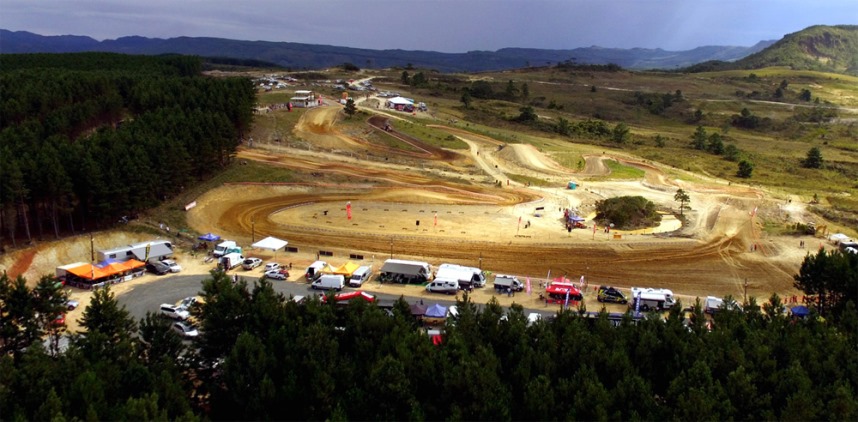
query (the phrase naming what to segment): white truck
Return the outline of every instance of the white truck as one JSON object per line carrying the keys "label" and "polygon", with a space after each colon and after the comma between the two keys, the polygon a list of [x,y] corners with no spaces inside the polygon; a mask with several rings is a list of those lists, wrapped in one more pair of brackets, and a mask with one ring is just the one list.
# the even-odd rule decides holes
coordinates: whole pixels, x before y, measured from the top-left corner
{"label": "white truck", "polygon": [[237,246],[236,242],[227,240],[217,245],[214,249],[213,254],[215,258],[219,258],[229,253],[238,252],[236,253],[241,253],[241,248]]}
{"label": "white truck", "polygon": [[420,261],[414,261],[394,259],[389,259],[385,261],[380,270],[380,280],[385,282],[421,284],[427,282],[431,276],[431,267],[429,263]]}
{"label": "white truck", "polygon": [[703,303],[703,312],[709,314],[714,314],[722,309],[726,309],[731,310],[741,309],[740,305],[736,301],[731,299],[727,300],[720,298],[711,296],[707,296]]}
{"label": "white truck", "polygon": [[484,287],[486,283],[486,279],[484,273],[478,268],[445,263],[440,265],[435,275],[435,279],[448,279],[455,278],[459,283],[460,288],[464,289],[468,289],[472,287]]}
{"label": "white truck", "polygon": [[327,265],[326,261],[317,260],[308,267],[305,272],[305,279],[310,282],[317,280],[321,276],[321,272]]}
{"label": "white truck", "polygon": [[655,310],[660,311],[670,309],[675,303],[675,299],[671,290],[665,289],[631,287],[631,299],[629,303],[630,308],[639,310],[644,312]]}
{"label": "white truck", "polygon": [[334,290],[338,291],[342,290],[345,284],[345,279],[343,275],[324,274],[316,280],[312,282],[311,287],[312,289],[325,290]]}
{"label": "white truck", "polygon": [[496,291],[501,292],[506,292],[510,290],[515,291],[521,291],[525,288],[522,282],[512,275],[506,275],[498,274],[495,278],[494,283],[494,287]]}
{"label": "white truck", "polygon": [[233,253],[228,253],[220,257],[219,264],[224,270],[228,270],[232,269],[241,265],[245,258],[241,254],[236,252],[231,252]]}

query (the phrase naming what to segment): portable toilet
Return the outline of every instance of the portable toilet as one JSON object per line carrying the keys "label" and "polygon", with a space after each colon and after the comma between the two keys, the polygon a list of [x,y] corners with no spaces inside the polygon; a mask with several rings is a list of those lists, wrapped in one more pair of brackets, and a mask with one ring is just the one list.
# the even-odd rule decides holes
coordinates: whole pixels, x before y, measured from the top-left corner
{"label": "portable toilet", "polygon": [[577,188],[577,183],[573,181],[569,181],[567,185],[567,189],[569,189],[573,190]]}

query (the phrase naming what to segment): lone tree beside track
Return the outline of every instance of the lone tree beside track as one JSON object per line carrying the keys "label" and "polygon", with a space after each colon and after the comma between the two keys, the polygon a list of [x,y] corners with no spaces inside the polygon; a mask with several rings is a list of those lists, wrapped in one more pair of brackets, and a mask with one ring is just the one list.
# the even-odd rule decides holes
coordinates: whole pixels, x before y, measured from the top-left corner
{"label": "lone tree beside track", "polygon": [[680,215],[683,216],[683,210],[688,207],[688,203],[690,202],[690,198],[688,194],[682,189],[678,189],[675,194],[674,199],[680,203]]}

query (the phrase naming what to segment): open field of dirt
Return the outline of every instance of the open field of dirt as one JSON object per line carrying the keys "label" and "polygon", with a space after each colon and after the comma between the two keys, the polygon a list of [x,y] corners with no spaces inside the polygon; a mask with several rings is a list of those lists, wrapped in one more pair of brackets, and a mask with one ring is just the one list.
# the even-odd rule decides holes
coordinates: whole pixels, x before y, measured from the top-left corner
{"label": "open field of dirt", "polygon": [[[742,297],[744,281],[748,281],[748,294],[764,299],[774,292],[784,295],[797,294],[791,282],[808,250],[797,247],[802,239],[812,248],[830,246],[810,236],[768,236],[760,230],[763,220],[782,224],[805,220],[803,204],[774,199],[765,191],[689,174],[687,180],[669,176],[684,172],[608,151],[600,155],[586,155],[582,171],[572,172],[532,145],[510,144],[453,127],[433,126],[469,144],[466,152],[444,150],[399,133],[384,131],[385,114],[367,120],[367,129],[412,145],[408,152],[379,145],[340,132],[335,123],[342,107],[335,105],[309,109],[294,128],[294,135],[318,148],[299,149],[262,143],[240,150],[237,158],[280,166],[308,176],[305,182],[290,184],[228,184],[203,194],[187,215],[189,227],[199,233],[214,232],[245,245],[269,235],[287,239],[298,253],[278,253],[277,260],[301,268],[315,259],[321,250],[334,253],[326,261],[338,265],[356,254],[364,258],[352,258],[379,267],[387,257],[425,260],[435,265],[446,261],[476,266],[495,273],[510,273],[537,280],[562,275],[575,279],[584,275],[591,287],[601,284],[668,288],[683,297],[714,295]],[[674,192],[681,187],[691,196],[691,210],[685,210],[686,225],[668,212],[659,227],[630,231],[593,229],[594,204],[599,200],[622,195],[642,195],[666,210],[677,210]],[[0,265],[12,275],[25,274],[32,282],[58,265],[89,260],[89,236],[60,243],[48,243],[1,258]],[[645,171],[640,180],[605,179],[608,158]],[[587,229],[564,230],[562,209],[571,208],[587,219]],[[114,246],[141,240],[144,236],[118,232],[101,242]],[[372,285],[372,289],[395,293],[422,294],[415,286]],[[537,177],[554,185],[537,187],[515,182],[507,174]],[[211,268],[182,253],[179,258],[188,271],[206,272]],[[390,156],[391,160],[368,160],[361,152]],[[245,255],[272,258],[270,253],[246,250]],[[564,189],[569,180],[580,182],[577,190]],[[475,298],[482,302],[495,295],[481,292]],[[345,207],[350,203],[353,217],[348,220]]]}
{"label": "open field of dirt", "polygon": [[[611,284],[623,287],[638,285],[671,288],[680,295],[741,295],[743,281],[748,280],[750,294],[767,297],[772,292],[793,295],[792,280],[806,251],[798,248],[800,237],[775,238],[761,235],[760,219],[801,219],[801,210],[786,211],[763,191],[735,186],[716,180],[703,184],[671,179],[654,163],[636,162],[624,156],[587,156],[584,171],[575,174],[530,145],[510,145],[458,129],[435,126],[468,143],[470,158],[485,176],[462,184],[447,178],[457,171],[450,157],[436,152],[424,153],[425,169],[317,154],[259,148],[240,151],[239,158],[263,161],[301,171],[318,171],[345,176],[354,183],[327,184],[322,176],[318,183],[287,185],[230,185],[211,191],[198,200],[198,207],[189,212],[190,225],[199,232],[214,231],[228,237],[247,239],[251,231],[285,238],[310,261],[318,250],[334,252],[333,262],[345,261],[351,253],[379,263],[389,257],[423,259],[435,264],[449,261],[479,265],[491,271],[545,278],[550,269],[553,275],[586,276],[591,284]],[[593,223],[567,234],[562,225],[562,208],[570,207],[592,219],[595,200],[622,195],[642,195],[664,208],[677,208],[673,195],[680,186],[690,194],[692,210],[686,212],[689,224],[677,231],[679,221],[669,216],[661,227],[632,232],[592,230]],[[329,147],[346,149],[362,142],[343,135],[325,119],[333,119],[339,106],[315,108],[295,128],[296,137],[324,137]],[[589,177],[607,173],[603,159],[614,159],[646,171],[643,180],[589,181]],[[556,183],[557,188],[529,187],[507,179],[506,173],[533,175]],[[570,178],[581,182],[577,190],[563,189]],[[352,220],[346,218],[346,203],[352,203]],[[378,127],[383,117],[374,117],[370,123]]]}

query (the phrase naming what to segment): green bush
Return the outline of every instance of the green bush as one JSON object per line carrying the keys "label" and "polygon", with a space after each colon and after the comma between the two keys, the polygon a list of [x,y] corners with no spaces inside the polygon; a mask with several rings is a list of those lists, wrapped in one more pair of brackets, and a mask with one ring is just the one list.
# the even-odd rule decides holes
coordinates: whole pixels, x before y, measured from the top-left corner
{"label": "green bush", "polygon": [[621,229],[634,229],[655,226],[661,222],[661,215],[657,213],[655,204],[641,196],[624,196],[622,197],[611,198],[597,202],[596,207],[597,212],[596,219],[606,224],[614,224],[615,227]]}

